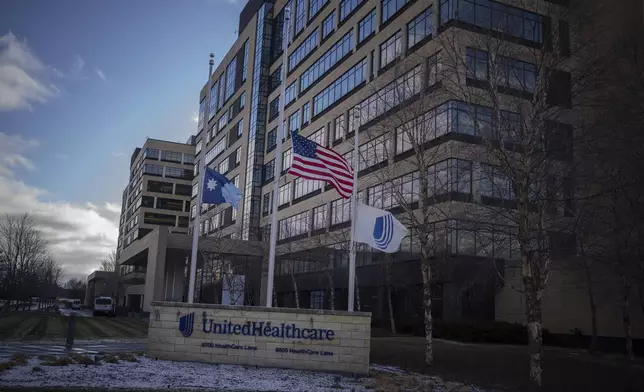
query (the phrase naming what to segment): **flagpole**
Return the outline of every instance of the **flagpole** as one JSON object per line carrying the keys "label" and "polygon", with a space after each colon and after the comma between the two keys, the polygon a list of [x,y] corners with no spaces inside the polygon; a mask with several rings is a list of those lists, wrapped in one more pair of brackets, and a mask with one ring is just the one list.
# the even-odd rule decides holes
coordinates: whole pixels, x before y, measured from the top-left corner
{"label": "flagpole", "polygon": [[355,268],[356,248],[354,240],[356,226],[357,208],[357,194],[358,182],[359,160],[359,132],[360,106],[356,106],[354,113],[354,144],[352,164],[353,168],[353,188],[351,204],[351,234],[350,243],[349,266],[348,299],[348,311],[354,311],[355,293]]}
{"label": "flagpole", "polygon": [[[202,199],[203,191],[203,181],[205,170],[205,161],[206,143],[203,142],[207,139],[202,136],[202,142],[201,159],[199,160],[198,187],[198,193],[196,197],[196,215],[193,224],[193,232],[189,281],[188,298],[188,303],[194,303],[194,296],[198,250],[198,243],[200,232]],[[211,53],[209,63],[209,72],[207,85],[208,87],[206,94],[206,102],[204,111],[204,134],[209,131],[208,128],[208,118],[205,112],[205,110],[209,110],[210,92],[210,80],[214,63],[214,53]]]}
{"label": "flagpole", "polygon": [[284,13],[283,33],[282,46],[283,51],[282,72],[282,77],[279,107],[279,126],[280,131],[277,136],[275,165],[272,198],[271,224],[269,257],[266,298],[266,307],[272,308],[275,263],[277,236],[279,231],[277,218],[279,185],[279,181],[282,169],[282,137],[286,138],[286,130],[284,124],[285,93],[288,62],[288,57],[287,53],[288,47],[288,35],[290,31],[290,7],[286,7]]}

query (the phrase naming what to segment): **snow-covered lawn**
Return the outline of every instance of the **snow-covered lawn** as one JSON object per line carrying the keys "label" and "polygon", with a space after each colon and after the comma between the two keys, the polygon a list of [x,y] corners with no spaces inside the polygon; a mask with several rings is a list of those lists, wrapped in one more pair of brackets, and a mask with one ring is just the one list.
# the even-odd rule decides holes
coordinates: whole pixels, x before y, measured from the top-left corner
{"label": "snow-covered lawn", "polygon": [[[56,387],[95,388],[196,389],[266,391],[366,391],[361,380],[324,373],[264,368],[155,360],[144,357],[138,357],[136,362],[102,363],[95,365],[42,366],[38,359],[30,359],[28,365],[15,367],[0,374],[0,387]],[[39,366],[41,371],[34,371],[33,366]]]}
{"label": "snow-covered lawn", "polygon": [[[51,366],[43,365],[41,359],[29,358],[26,365],[17,365],[10,369],[0,373],[0,389],[4,387],[38,388],[89,388],[167,390],[186,390],[283,391],[293,392],[298,391],[344,391],[361,392],[372,391],[381,392],[398,391],[421,392],[484,392],[477,387],[454,382],[446,382],[438,377],[406,372],[391,366],[372,365],[370,377],[356,379],[349,377],[326,373],[282,369],[258,368],[251,366],[222,365],[188,362],[179,362],[155,360],[140,355],[135,363],[122,360],[117,363],[109,363],[102,360],[97,364],[85,365],[76,363],[65,366]],[[82,357],[88,361],[92,357]],[[75,362],[79,362],[77,356]]]}

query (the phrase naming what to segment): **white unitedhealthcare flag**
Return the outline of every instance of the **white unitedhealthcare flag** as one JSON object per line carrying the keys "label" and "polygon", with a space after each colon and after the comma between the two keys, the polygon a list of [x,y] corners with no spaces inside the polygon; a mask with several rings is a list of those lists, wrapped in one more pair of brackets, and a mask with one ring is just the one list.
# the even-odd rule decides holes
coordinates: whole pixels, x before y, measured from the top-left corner
{"label": "white unitedhealthcare flag", "polygon": [[365,243],[378,250],[388,253],[393,253],[398,251],[402,238],[407,235],[408,230],[389,212],[359,203],[357,203],[357,209],[354,241]]}

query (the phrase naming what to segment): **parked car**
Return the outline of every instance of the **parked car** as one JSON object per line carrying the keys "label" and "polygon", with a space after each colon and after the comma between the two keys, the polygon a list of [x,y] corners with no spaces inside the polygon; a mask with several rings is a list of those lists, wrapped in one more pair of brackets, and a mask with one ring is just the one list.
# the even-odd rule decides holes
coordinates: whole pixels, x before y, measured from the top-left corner
{"label": "parked car", "polygon": [[110,297],[96,297],[94,303],[93,316],[106,315],[112,317],[115,315],[114,308],[114,304],[115,306],[114,300]]}

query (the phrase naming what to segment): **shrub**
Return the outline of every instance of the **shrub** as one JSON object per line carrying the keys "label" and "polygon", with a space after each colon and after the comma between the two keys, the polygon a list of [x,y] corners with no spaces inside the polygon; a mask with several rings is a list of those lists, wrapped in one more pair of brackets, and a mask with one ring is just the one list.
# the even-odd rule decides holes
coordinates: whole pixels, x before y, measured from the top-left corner
{"label": "shrub", "polygon": [[437,338],[467,342],[482,343],[527,344],[528,340],[527,330],[525,326],[517,323],[513,323],[493,321],[467,322],[447,321],[435,319],[433,326],[433,335]]}
{"label": "shrub", "polygon": [[104,357],[104,362],[109,363],[118,363],[119,361],[117,357],[111,354],[109,354]]}
{"label": "shrub", "polygon": [[33,372],[41,372],[42,370],[43,369],[39,366],[34,366],[32,369]]}
{"label": "shrub", "polygon": [[54,361],[58,358],[54,355],[48,354],[42,354],[44,355],[39,355],[38,358],[41,361]]}
{"label": "shrub", "polygon": [[129,353],[123,353],[118,355],[118,359],[129,362],[137,362],[137,360],[135,356],[133,354]]}
{"label": "shrub", "polygon": [[9,370],[14,367],[14,363],[12,361],[9,361],[5,362],[0,362],[0,372],[3,372]]}
{"label": "shrub", "polygon": [[62,357],[53,361],[49,361],[41,362],[41,365],[46,366],[67,366],[71,364],[73,364],[73,362],[70,358],[66,357]]}
{"label": "shrub", "polygon": [[11,358],[11,362],[15,363],[13,364],[16,365],[26,365],[28,362],[28,358],[25,354],[21,353],[14,353]]}
{"label": "shrub", "polygon": [[72,359],[78,364],[86,365],[90,365],[94,364],[94,361],[89,357],[85,355],[76,354],[72,356]]}

